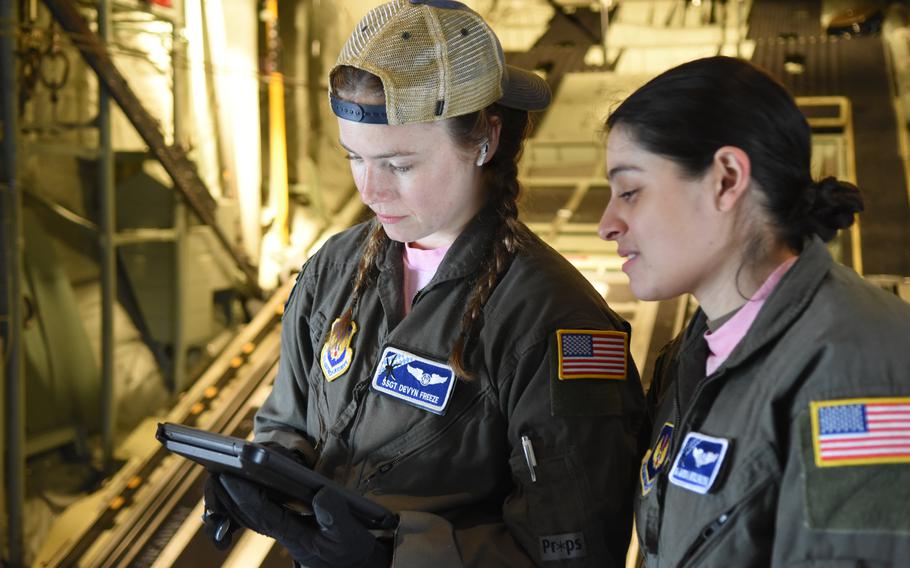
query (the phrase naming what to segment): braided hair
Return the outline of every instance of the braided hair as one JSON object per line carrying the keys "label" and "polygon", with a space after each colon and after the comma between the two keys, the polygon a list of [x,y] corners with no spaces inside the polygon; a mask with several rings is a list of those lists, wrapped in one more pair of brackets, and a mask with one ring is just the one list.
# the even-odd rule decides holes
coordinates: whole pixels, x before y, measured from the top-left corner
{"label": "braided hair", "polygon": [[[526,235],[518,217],[518,200],[521,192],[517,166],[528,129],[529,117],[527,112],[494,104],[482,110],[446,120],[444,124],[453,140],[465,149],[476,148],[489,134],[496,120],[501,124],[498,146],[492,158],[482,166],[482,183],[488,196],[488,204],[496,213],[499,219],[494,237],[488,244],[480,270],[473,279],[459,333],[450,354],[449,363],[459,377],[470,380],[475,375],[465,364],[465,354],[469,343],[482,326],[482,311],[501,277],[525,242]],[[365,290],[374,283],[379,267],[379,262],[390,241],[381,224],[374,219],[360,259],[349,306],[331,329],[327,340],[331,345],[341,341],[350,329],[358,303]],[[363,104],[384,104],[384,93],[381,80],[373,74],[348,66],[335,68],[330,78],[332,92],[338,97]]]}

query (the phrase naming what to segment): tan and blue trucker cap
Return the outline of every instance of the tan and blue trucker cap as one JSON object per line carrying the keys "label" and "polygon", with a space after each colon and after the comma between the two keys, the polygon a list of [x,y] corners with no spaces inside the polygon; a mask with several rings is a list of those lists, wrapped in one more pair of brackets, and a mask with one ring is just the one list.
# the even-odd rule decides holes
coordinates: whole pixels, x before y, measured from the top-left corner
{"label": "tan and blue trucker cap", "polygon": [[513,108],[530,111],[541,110],[549,104],[551,96],[547,83],[535,74],[506,64],[503,52],[497,37],[481,16],[460,2],[449,0],[394,0],[373,9],[358,23],[339,55],[336,66],[352,66],[376,75],[382,81],[385,93],[385,105],[362,105],[340,99],[330,92],[330,102],[334,113],[341,118],[354,121],[381,124],[401,124],[436,121],[475,112],[495,102]]}

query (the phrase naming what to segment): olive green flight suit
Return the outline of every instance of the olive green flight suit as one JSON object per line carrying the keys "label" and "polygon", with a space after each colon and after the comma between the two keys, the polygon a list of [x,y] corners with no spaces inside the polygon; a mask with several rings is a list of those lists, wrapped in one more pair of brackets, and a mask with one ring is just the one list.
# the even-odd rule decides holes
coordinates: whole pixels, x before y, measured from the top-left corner
{"label": "olive green flight suit", "polygon": [[[658,401],[650,450],[642,465],[636,505],[637,531],[648,568],[695,566],[908,566],[910,557],[910,459],[879,454],[869,464],[829,459],[818,461],[814,451],[825,430],[813,430],[812,417],[825,421],[831,415],[817,409],[831,404],[845,411],[867,412],[875,404],[910,404],[910,305],[865,282],[851,270],[833,262],[823,242],[813,238],[770,295],[753,324],[726,361],[712,375],[704,377],[707,352],[705,315],[699,310],[683,336],[665,350],[650,398]],[[706,495],[667,480],[689,432],[727,440],[729,445]],[[661,451],[658,436],[672,424],[672,436],[666,451]],[[894,431],[905,436],[910,432],[910,414]]]}
{"label": "olive green flight suit", "polygon": [[[273,390],[255,418],[256,440],[277,442],[305,453],[316,470],[401,514],[401,524],[395,536],[394,566],[622,566],[631,531],[632,503],[639,453],[635,439],[646,417],[638,373],[629,357],[624,379],[558,380],[556,332],[560,329],[629,331],[629,327],[566,260],[526,230],[527,245],[506,270],[484,308],[480,330],[467,346],[465,365],[478,375],[471,380],[458,380],[443,416],[431,413],[374,390],[370,384],[386,345],[439,362],[446,362],[457,336],[470,291],[498,221],[489,210],[478,215],[451,247],[431,282],[415,297],[410,314],[403,316],[401,243],[392,243],[380,259],[378,279],[363,294],[356,313],[350,366],[341,377],[327,382],[320,366],[320,354],[330,326],[347,307],[369,223],[334,236],[304,267],[284,312],[280,366]],[[522,449],[521,436],[527,436],[536,454],[535,483]]]}

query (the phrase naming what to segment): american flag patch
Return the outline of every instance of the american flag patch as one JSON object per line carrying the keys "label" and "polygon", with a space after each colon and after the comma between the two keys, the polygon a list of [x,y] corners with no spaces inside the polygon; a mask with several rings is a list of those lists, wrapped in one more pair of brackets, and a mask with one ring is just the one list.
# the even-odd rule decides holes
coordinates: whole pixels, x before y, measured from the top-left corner
{"label": "american flag patch", "polygon": [[815,462],[818,467],[830,467],[866,464],[884,464],[910,462],[910,397],[892,398],[848,399],[831,401],[811,402],[810,405]]}
{"label": "american flag patch", "polygon": [[576,379],[625,379],[627,367],[627,333],[615,331],[581,330],[557,330],[558,357],[558,376],[559,380]]}

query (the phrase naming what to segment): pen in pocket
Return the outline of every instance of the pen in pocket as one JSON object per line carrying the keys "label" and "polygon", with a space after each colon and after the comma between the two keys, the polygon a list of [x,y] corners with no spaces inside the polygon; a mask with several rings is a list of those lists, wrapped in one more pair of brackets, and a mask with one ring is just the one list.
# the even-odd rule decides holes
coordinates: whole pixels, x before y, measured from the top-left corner
{"label": "pen in pocket", "polygon": [[537,465],[537,461],[531,441],[528,436],[524,435],[521,438],[522,447],[525,459],[529,468],[531,479],[532,482],[536,482],[536,473],[535,469]]}

